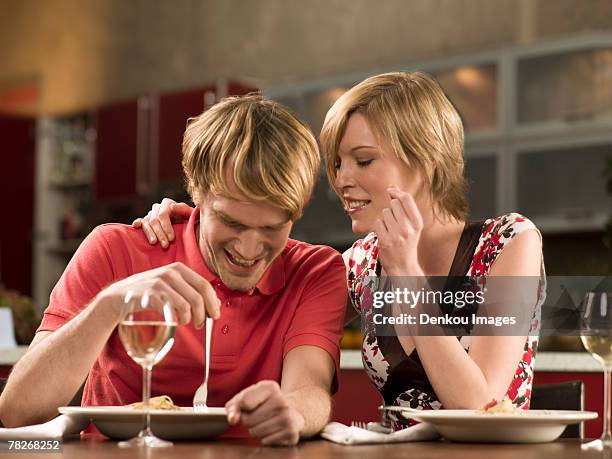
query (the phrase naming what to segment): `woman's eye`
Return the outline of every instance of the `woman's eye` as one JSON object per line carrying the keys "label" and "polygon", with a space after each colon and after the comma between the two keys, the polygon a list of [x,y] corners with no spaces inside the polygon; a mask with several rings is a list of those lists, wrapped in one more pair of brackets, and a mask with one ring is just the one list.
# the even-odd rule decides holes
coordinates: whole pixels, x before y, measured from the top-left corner
{"label": "woman's eye", "polygon": [[360,167],[365,167],[372,163],[373,159],[368,159],[370,160],[359,160],[357,161],[357,165]]}
{"label": "woman's eye", "polygon": [[336,161],[334,164],[334,169],[336,170],[340,169],[341,163],[340,161]]}

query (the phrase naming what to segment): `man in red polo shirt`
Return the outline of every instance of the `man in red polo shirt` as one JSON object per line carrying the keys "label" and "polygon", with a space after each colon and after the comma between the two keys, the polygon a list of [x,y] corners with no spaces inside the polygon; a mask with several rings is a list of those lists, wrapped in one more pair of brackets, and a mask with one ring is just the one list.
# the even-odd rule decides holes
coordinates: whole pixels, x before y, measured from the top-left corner
{"label": "man in red polo shirt", "polygon": [[183,166],[196,207],[187,223],[174,225],[175,240],[165,247],[150,245],[141,231],[125,225],[110,224],[97,227],[81,245],[53,291],[38,332],[27,353],[15,367],[0,400],[0,419],[6,427],[43,422],[57,415],[57,407],[67,404],[87,376],[82,405],[122,405],[141,400],[141,369],[123,350],[117,331],[127,293],[137,297],[149,291],[170,297],[179,317],[174,346],[153,372],[152,395],[169,394],[178,405],[189,406],[204,374],[204,315],[216,318],[213,329],[208,401],[209,406],[226,406],[230,423],[240,423],[265,444],[288,445],[320,431],[330,417],[331,397],[339,362],[339,347],[346,300],[345,269],[341,256],[334,250],[289,239],[290,230],[310,198],[319,170],[319,155],[315,139],[304,125],[280,105],[256,96],[226,99],[190,122],[183,140]]}

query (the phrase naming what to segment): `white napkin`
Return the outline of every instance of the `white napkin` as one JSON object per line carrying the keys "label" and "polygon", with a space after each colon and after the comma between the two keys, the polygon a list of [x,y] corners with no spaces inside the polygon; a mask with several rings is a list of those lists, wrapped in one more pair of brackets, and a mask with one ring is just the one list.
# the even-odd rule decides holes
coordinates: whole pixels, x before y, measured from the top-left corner
{"label": "white napkin", "polygon": [[80,431],[89,426],[89,419],[82,417],[76,417],[65,415],[60,415],[52,420],[42,424],[13,428],[0,428],[0,440],[52,440],[67,439],[79,435]]}
{"label": "white napkin", "polygon": [[323,430],[320,435],[325,439],[333,442],[348,445],[383,443],[388,443],[437,440],[441,437],[432,425],[425,423],[420,423],[402,430],[387,434],[379,433],[352,426],[350,427],[337,422],[330,422]]}

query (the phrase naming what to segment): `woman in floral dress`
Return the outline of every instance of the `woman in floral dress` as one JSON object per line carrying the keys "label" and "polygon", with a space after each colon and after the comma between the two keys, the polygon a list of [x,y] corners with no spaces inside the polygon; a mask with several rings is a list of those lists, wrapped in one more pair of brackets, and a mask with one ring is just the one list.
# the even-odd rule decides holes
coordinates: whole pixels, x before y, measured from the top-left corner
{"label": "woman in floral dress", "polygon": [[[515,213],[476,222],[469,222],[463,156],[464,131],[460,117],[435,80],[421,72],[398,72],[373,76],[356,85],[337,100],[328,113],[320,137],[330,183],[340,198],[351,219],[353,232],[366,235],[345,252],[350,307],[367,318],[371,305],[372,283],[381,276],[420,278],[424,276],[528,276],[541,279],[533,292],[526,292],[532,299],[533,319],[530,331],[521,336],[421,336],[417,333],[399,333],[394,336],[378,336],[372,329],[363,337],[362,356],[365,370],[387,405],[406,406],[417,409],[478,409],[493,399],[509,398],[515,406],[527,409],[529,405],[537,341],[538,309],[543,300],[545,283],[540,233],[528,219]],[[165,241],[170,226],[168,217],[159,218],[159,211],[180,213],[181,206],[166,199],[145,218],[134,222],[150,235]],[[410,421],[394,414],[391,420],[396,429],[409,425]]]}
{"label": "woman in floral dress", "polygon": [[[544,273],[540,234],[528,219],[513,213],[479,222],[468,222],[463,159],[463,127],[459,116],[436,82],[426,74],[397,72],[368,78],[340,97],[328,112],[321,134],[329,180],[351,217],[353,232],[366,234],[345,253],[350,301],[357,312],[364,313],[364,301],[371,293],[366,284],[381,276],[542,276],[542,281],[532,294],[534,310],[532,328],[526,336],[421,336],[417,333],[389,336],[366,334],[362,348],[363,368],[388,405],[399,405],[419,409],[458,408],[480,408],[492,399],[509,398],[517,407],[528,408],[529,404],[537,339],[537,305],[543,301]],[[406,424],[406,419],[394,417],[394,427],[399,428]]]}

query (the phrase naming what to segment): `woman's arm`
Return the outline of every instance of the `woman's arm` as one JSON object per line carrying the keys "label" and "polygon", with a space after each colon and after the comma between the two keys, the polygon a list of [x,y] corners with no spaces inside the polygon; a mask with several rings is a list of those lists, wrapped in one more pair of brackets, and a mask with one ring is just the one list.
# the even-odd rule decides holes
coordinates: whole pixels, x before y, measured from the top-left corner
{"label": "woman's arm", "polygon": [[[527,336],[472,336],[468,353],[455,336],[413,336],[399,338],[407,353],[412,351],[411,345],[416,348],[420,359],[439,400],[445,408],[466,409],[478,409],[494,398],[498,400],[502,398],[508,389],[524,351]],[[537,230],[529,230],[518,235],[508,243],[492,267],[488,277],[510,276],[539,277],[542,261],[541,240]],[[538,291],[533,291],[528,304],[535,305],[537,301]]]}
{"label": "woman's arm", "polygon": [[[440,402],[445,408],[475,409],[484,405],[493,398],[501,399],[508,389],[521,358],[527,336],[472,336],[468,353],[456,336],[419,336],[417,327],[408,326],[404,333],[396,326],[398,338],[407,356],[416,348],[419,357]],[[419,240],[423,227],[423,219],[411,195],[396,188],[390,188],[390,207],[382,211],[381,219],[374,225],[377,234],[380,259],[388,276],[420,277],[424,276],[417,257]],[[488,277],[505,276],[517,276],[537,278],[541,275],[542,258],[541,239],[536,229],[523,232],[508,242],[491,267]],[[513,292],[521,294],[521,302],[535,306],[538,298],[538,292],[535,288],[533,292]],[[525,299],[526,294],[531,294],[532,298]]]}

